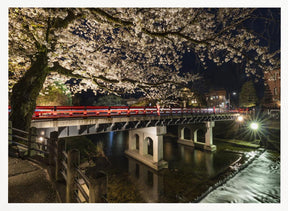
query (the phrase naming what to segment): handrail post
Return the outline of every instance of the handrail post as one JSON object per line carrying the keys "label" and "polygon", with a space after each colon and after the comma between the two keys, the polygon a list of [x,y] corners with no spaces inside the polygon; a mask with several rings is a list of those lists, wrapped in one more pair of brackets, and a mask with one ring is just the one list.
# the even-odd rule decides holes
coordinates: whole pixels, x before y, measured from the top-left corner
{"label": "handrail post", "polygon": [[12,142],[12,135],[13,137],[12,130],[12,121],[9,121],[8,133],[9,135],[8,141],[11,142]]}
{"label": "handrail post", "polygon": [[54,116],[58,115],[57,114],[57,108],[58,107],[54,106],[53,113]]}
{"label": "handrail post", "polygon": [[108,113],[107,111],[108,115],[108,116],[112,116],[111,115],[110,105],[108,108]]}
{"label": "handrail post", "polygon": [[76,202],[76,200],[73,196],[75,188],[75,184],[74,179],[76,175],[76,168],[79,164],[79,160],[80,156],[79,151],[75,149],[73,149],[68,151],[67,166],[67,171],[66,190],[66,203],[71,203]]}
{"label": "handrail post", "polygon": [[87,108],[88,107],[84,106],[84,114],[86,117],[87,113]]}
{"label": "handrail post", "polygon": [[50,133],[50,137],[47,141],[49,156],[49,168],[50,172],[49,172],[52,179],[55,180],[56,178],[56,169],[57,149],[58,135],[58,131],[54,131]]}
{"label": "handrail post", "polygon": [[[63,149],[64,151],[65,145],[65,141],[61,139],[58,138],[56,143],[56,154],[55,173],[55,177],[56,181],[60,181],[63,177],[61,174],[61,163],[63,155],[62,154]],[[55,132],[57,132],[57,137],[58,137],[58,133],[56,130]],[[55,134],[56,137],[56,133]]]}
{"label": "handrail post", "polygon": [[[28,148],[27,155],[28,157],[32,156],[36,154],[35,149],[34,151],[33,148],[36,148],[36,137],[37,129],[36,127],[32,127],[30,128],[29,129],[28,138],[28,142],[27,144]],[[32,154],[32,149],[33,151],[33,152]]]}
{"label": "handrail post", "polygon": [[160,105],[158,104],[156,105],[157,109],[157,115],[160,116]]}
{"label": "handrail post", "polygon": [[130,106],[128,106],[127,115],[128,116],[130,116]]}

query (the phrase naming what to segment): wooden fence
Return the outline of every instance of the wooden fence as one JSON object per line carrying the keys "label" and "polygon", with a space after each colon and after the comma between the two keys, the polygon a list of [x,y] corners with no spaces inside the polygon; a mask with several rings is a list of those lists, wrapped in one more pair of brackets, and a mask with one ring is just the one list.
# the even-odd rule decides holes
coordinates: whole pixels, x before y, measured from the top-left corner
{"label": "wooden fence", "polygon": [[36,155],[40,155],[44,157],[44,161],[48,163],[48,171],[51,178],[54,182],[65,181],[66,186],[64,203],[103,203],[107,202],[107,175],[104,171],[95,172],[95,174],[86,176],[84,171],[79,168],[80,154],[77,149],[72,149],[67,152],[65,149],[65,139],[58,139],[58,131],[51,132],[49,138],[41,136],[38,137],[36,133],[36,128],[30,128],[28,132],[14,128],[12,126],[11,122],[9,122],[9,148],[11,147],[17,148],[18,156],[24,157],[32,157]]}

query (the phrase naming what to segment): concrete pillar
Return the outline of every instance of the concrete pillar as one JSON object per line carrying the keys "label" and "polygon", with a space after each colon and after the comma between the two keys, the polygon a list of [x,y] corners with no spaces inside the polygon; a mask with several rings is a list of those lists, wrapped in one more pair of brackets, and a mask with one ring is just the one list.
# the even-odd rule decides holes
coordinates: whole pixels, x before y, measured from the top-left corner
{"label": "concrete pillar", "polygon": [[213,145],[213,127],[215,126],[215,122],[213,121],[208,121],[210,122],[206,122],[206,126],[207,130],[205,134],[205,144],[204,149],[208,151],[215,151],[217,146]]}
{"label": "concrete pillar", "polygon": [[134,132],[133,134],[130,130],[129,132],[129,136],[128,145],[128,150],[131,150],[135,149],[134,146]]}
{"label": "concrete pillar", "polygon": [[[193,133],[194,143],[198,142],[197,141],[197,135],[198,129],[196,129]],[[192,130],[191,129],[191,131],[192,131]]]}
{"label": "concrete pillar", "polygon": [[[143,163],[151,167],[156,170],[163,168],[163,166],[167,167],[167,162],[163,161],[163,135],[166,134],[166,127],[162,126],[155,126],[157,127],[152,127],[130,130],[129,133],[129,143],[128,150],[125,151],[126,154]],[[153,143],[153,156],[148,155],[148,142],[149,138],[152,139]],[[135,135],[136,133],[139,137],[139,151],[140,152],[136,151],[136,142]]]}
{"label": "concrete pillar", "polygon": [[178,126],[178,139],[184,140],[184,130],[183,126]]}
{"label": "concrete pillar", "polygon": [[155,136],[153,140],[153,161],[156,162],[157,162],[163,159],[163,136]]}
{"label": "concrete pillar", "polygon": [[75,177],[76,167],[77,166],[79,165],[80,155],[79,151],[74,149],[73,149],[68,152],[67,163],[67,172],[66,177],[67,175],[66,182],[66,203],[71,203],[76,202],[75,198],[73,196],[75,187],[75,183],[74,181]]}
{"label": "concrete pillar", "polygon": [[141,138],[142,137],[140,141],[139,139],[139,151],[140,155],[147,155],[148,153],[148,143],[143,136],[145,135],[143,134],[141,134]]}
{"label": "concrete pillar", "polygon": [[27,151],[28,157],[36,155],[36,151],[33,149],[37,149],[38,148],[36,143],[37,139],[36,141],[37,135],[37,128],[33,127],[32,126],[29,130],[28,139],[28,153]]}

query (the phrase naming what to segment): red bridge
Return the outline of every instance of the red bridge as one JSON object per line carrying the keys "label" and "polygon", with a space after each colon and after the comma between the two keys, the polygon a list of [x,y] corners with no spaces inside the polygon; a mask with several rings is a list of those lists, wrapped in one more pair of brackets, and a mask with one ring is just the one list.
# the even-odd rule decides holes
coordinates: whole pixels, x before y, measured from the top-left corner
{"label": "red bridge", "polygon": [[[163,137],[167,131],[167,126],[178,126],[178,143],[192,147],[203,149],[209,151],[215,151],[216,147],[213,143],[213,135],[212,130],[216,121],[234,121],[244,110],[225,110],[217,108],[180,108],[150,107],[104,106],[37,106],[35,110],[31,124],[35,128],[37,137],[50,137],[51,133],[56,134],[58,138],[77,136],[127,130],[129,131],[129,145],[125,153],[129,156],[147,165],[156,170],[167,167],[167,162],[163,160]],[[200,142],[197,137],[197,131],[204,126],[205,139]],[[147,155],[149,145],[153,146],[153,155]],[[189,132],[191,137],[186,137],[184,130]]]}
{"label": "red bridge", "polygon": [[[148,107],[139,107],[117,106],[37,106],[34,113],[32,119],[36,120],[37,119],[47,119],[70,118],[101,117],[133,116],[138,115],[143,116],[144,115],[153,116],[178,115],[185,114],[189,115],[190,114],[218,114],[231,113],[229,114],[237,113],[241,113],[245,110],[226,110],[218,108],[182,108]],[[9,114],[11,109],[9,105]]]}

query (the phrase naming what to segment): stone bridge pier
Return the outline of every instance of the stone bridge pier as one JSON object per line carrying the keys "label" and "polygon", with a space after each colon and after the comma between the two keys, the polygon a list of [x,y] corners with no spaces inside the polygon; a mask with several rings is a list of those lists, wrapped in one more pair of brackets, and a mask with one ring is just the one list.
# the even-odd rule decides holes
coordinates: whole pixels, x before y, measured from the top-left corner
{"label": "stone bridge pier", "polygon": [[128,150],[125,151],[125,154],[135,159],[156,170],[160,170],[160,169],[168,167],[168,163],[163,160],[163,135],[166,134],[166,126],[155,126],[157,127],[152,127],[130,130],[129,133],[129,139]]}
{"label": "stone bridge pier", "polygon": [[[215,151],[216,149],[216,145],[213,145],[213,127],[215,126],[215,122],[213,121],[208,121],[203,125],[204,124],[196,125],[179,125],[178,128],[178,143],[189,146],[194,147],[199,149],[203,149],[209,151]],[[205,142],[200,142],[198,139],[198,131],[201,129],[205,131]],[[188,133],[188,138],[187,136]]]}

